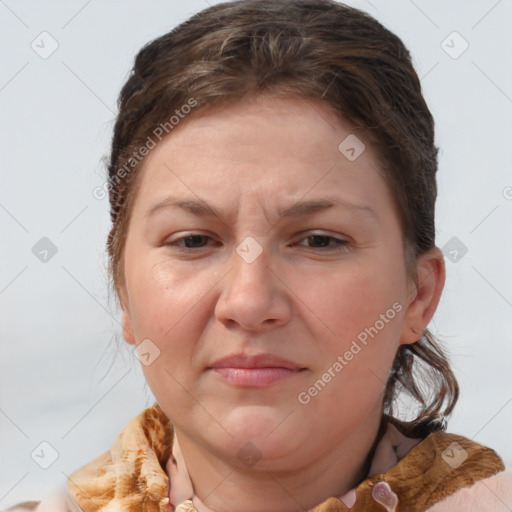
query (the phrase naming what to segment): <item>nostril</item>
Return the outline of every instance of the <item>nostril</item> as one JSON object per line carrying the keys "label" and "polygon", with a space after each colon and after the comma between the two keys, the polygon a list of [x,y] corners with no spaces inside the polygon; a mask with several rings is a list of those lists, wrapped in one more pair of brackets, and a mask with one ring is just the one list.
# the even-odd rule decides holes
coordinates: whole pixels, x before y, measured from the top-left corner
{"label": "nostril", "polygon": [[371,495],[374,500],[381,505],[384,506],[387,512],[395,512],[398,504],[398,497],[392,490],[388,483],[382,481],[378,482],[373,486]]}

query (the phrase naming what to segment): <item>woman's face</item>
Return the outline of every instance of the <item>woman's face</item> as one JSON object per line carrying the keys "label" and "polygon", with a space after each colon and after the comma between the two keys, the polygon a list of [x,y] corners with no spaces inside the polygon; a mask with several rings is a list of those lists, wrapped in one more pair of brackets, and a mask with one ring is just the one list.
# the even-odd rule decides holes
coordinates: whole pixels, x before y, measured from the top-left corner
{"label": "woman's face", "polygon": [[[379,172],[378,156],[321,102],[262,97],[186,119],[146,157],[140,186],[133,207],[125,248],[125,289],[127,302],[123,315],[123,334],[127,342],[138,345],[143,371],[155,397],[179,433],[211,452],[227,459],[255,451],[263,467],[304,464],[340,443],[374,435],[380,419],[384,388],[399,343],[414,343],[438,304],[418,314],[416,287],[407,279],[399,219],[391,194]],[[222,358],[245,354],[247,360],[218,363]]]}

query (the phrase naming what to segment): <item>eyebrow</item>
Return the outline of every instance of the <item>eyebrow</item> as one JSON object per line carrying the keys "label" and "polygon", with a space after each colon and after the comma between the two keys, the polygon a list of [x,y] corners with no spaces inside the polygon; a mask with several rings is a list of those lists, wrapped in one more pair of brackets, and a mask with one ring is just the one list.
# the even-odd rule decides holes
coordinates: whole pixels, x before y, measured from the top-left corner
{"label": "eyebrow", "polygon": [[[278,218],[280,219],[312,214],[321,211],[338,206],[360,213],[377,220],[378,216],[375,210],[368,206],[356,204],[340,197],[325,197],[320,199],[299,201],[290,206],[278,210]],[[168,196],[151,207],[146,213],[144,217],[148,218],[155,214],[156,212],[166,208],[175,208],[184,210],[194,215],[201,217],[210,217],[215,216],[221,219],[222,215],[215,207],[202,200],[180,198],[173,196]]]}

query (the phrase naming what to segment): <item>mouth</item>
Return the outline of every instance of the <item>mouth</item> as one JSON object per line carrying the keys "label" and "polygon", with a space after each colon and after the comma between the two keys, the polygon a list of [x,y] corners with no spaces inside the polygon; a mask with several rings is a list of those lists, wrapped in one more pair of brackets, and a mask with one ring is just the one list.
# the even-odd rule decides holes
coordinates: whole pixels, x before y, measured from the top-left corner
{"label": "mouth", "polygon": [[301,374],[308,369],[301,365],[287,359],[271,354],[266,353],[264,354],[251,355],[245,354],[237,354],[220,359],[207,368],[223,381],[232,385],[240,387],[265,387],[286,379],[293,378]]}
{"label": "mouth", "polygon": [[241,387],[265,387],[280,381],[294,377],[302,373],[306,369],[292,370],[285,368],[269,367],[263,368],[212,368],[211,370],[224,381],[233,385]]}

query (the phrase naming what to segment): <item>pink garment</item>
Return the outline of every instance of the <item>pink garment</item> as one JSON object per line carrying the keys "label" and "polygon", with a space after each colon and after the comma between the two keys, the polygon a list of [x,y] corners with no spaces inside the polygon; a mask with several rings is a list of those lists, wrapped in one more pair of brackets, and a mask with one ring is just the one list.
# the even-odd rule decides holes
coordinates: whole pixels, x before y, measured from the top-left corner
{"label": "pink garment", "polygon": [[455,512],[459,511],[468,512],[508,512],[512,511],[512,472],[508,469],[491,477],[478,481],[472,487],[461,489],[447,498],[428,509],[427,512]]}
{"label": "pink garment", "polygon": [[[427,510],[427,512],[512,512],[512,471],[508,470],[478,482],[469,488],[462,489]],[[387,471],[396,464],[413,448],[420,443],[421,439],[408,438],[399,432],[392,424],[388,422],[387,429],[376,449],[367,478]],[[193,492],[193,488],[177,442],[175,441],[172,452],[176,463],[171,456],[165,468],[172,483],[169,494],[172,511],[177,506],[187,500],[191,500],[198,512],[214,512],[205,505]],[[372,488],[372,498],[385,508],[386,512],[396,512],[399,500],[397,496],[386,482],[379,482]],[[356,501],[356,489],[353,488],[338,498],[348,507],[352,508]]]}
{"label": "pink garment", "polygon": [[[491,477],[479,481],[470,487],[461,489],[430,508],[426,512],[512,512],[512,472],[508,469]],[[367,478],[387,471],[396,464],[413,448],[422,440],[404,437],[392,424],[388,423],[387,429],[376,449]],[[193,489],[178,444],[174,443],[172,452],[173,456],[169,458],[165,470],[171,481],[169,496],[172,510],[179,504],[191,499],[198,512],[213,512],[193,495]],[[35,512],[82,512],[66,488],[49,496],[36,507]],[[388,512],[396,512],[399,498],[386,482],[382,481],[375,484],[372,489],[372,498]],[[338,498],[349,508],[354,507],[356,494],[354,488]],[[111,505],[108,512],[122,512],[120,508]],[[16,507],[5,512],[21,512],[26,509]]]}
{"label": "pink garment", "polygon": [[[387,428],[377,447],[367,478],[370,478],[377,474],[386,472],[407,454],[413,448],[422,441],[418,439],[409,438],[400,433],[391,423],[387,423]],[[343,495],[339,497],[343,503],[349,507],[353,507],[356,500],[356,489],[354,488]],[[384,500],[387,499],[394,501],[391,490],[389,490],[382,486],[377,488],[382,495],[389,495],[389,498],[380,498]],[[378,503],[385,505],[377,500]]]}
{"label": "pink garment", "polygon": [[[422,440],[405,437],[389,422],[387,428],[376,449],[367,478],[386,471],[396,464],[415,446]],[[194,505],[198,512],[214,512],[203,503],[193,492],[193,488],[176,438],[173,444],[172,454],[166,466],[166,471],[172,483],[169,494],[171,506],[175,507],[187,500],[192,500]],[[373,498],[376,502],[384,506],[390,512],[394,511],[398,502],[398,498],[384,481],[375,486]],[[338,498],[349,507],[353,507],[356,500],[356,489],[353,488]]]}

